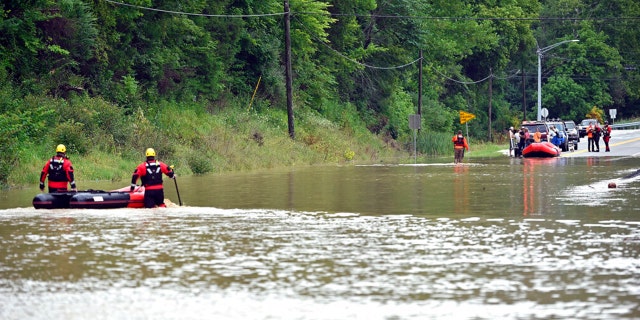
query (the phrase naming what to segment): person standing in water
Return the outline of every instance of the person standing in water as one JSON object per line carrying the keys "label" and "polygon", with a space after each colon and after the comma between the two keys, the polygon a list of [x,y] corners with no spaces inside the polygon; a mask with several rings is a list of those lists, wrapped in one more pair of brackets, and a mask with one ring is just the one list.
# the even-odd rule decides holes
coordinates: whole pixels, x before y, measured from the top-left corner
{"label": "person standing in water", "polygon": [[155,159],[156,153],[154,149],[149,148],[145,151],[146,161],[140,164],[134,171],[132,177],[130,190],[134,191],[138,179],[142,180],[142,185],[145,187],[144,204],[146,208],[162,207],[166,207],[164,200],[164,194],[162,176],[164,174],[173,179],[175,175],[172,168],[164,163]]}
{"label": "person standing in water", "polygon": [[605,126],[602,128],[603,140],[605,144],[605,152],[610,152],[609,141],[610,141],[611,133],[612,129],[608,122],[609,121],[605,121]]}
{"label": "person standing in water", "polygon": [[465,150],[469,151],[469,147],[466,139],[463,135],[461,130],[459,130],[457,134],[452,139],[452,141],[454,145],[454,163],[457,164],[462,163],[462,161],[464,157],[464,152]]}
{"label": "person standing in water", "polygon": [[60,143],[56,148],[56,155],[47,161],[42,170],[40,177],[39,190],[44,191],[45,186],[44,182],[48,179],[48,188],[50,193],[61,192],[67,192],[69,183],[73,192],[77,191],[74,175],[74,171],[72,163],[66,155],[66,146]]}

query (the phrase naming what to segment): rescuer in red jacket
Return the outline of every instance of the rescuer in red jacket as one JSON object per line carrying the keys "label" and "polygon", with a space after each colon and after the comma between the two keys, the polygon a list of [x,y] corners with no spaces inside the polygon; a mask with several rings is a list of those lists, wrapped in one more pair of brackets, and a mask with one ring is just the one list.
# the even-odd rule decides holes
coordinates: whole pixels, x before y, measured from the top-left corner
{"label": "rescuer in red jacket", "polygon": [[74,176],[74,170],[71,162],[66,155],[66,148],[63,144],[59,144],[56,148],[56,155],[49,159],[43,168],[41,173],[39,187],[42,192],[44,189],[44,182],[48,177],[48,188],[50,193],[61,192],[68,192],[67,185],[69,183],[73,192],[77,191]]}
{"label": "rescuer in red jacket", "polygon": [[452,139],[453,145],[454,143],[454,163],[457,164],[462,163],[462,161],[464,157],[464,154],[465,148],[468,152],[469,148],[468,143],[463,135],[461,130],[459,130],[457,134]]}
{"label": "rescuer in red jacket", "polygon": [[164,196],[162,174],[166,175],[170,178],[175,178],[175,175],[171,167],[167,166],[166,164],[155,159],[156,153],[154,149],[148,148],[145,152],[147,160],[139,165],[134,171],[132,177],[130,190],[133,191],[135,189],[137,181],[140,177],[143,186],[145,187],[144,204],[146,208],[165,207],[164,200]]}

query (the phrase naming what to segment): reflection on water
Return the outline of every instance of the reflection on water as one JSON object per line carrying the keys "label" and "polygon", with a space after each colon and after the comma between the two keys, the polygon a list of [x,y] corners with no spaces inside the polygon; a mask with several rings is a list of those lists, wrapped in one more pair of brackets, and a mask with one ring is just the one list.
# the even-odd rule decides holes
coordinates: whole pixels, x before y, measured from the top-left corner
{"label": "reflection on water", "polygon": [[[180,190],[185,207],[160,209],[64,210],[34,210],[25,205],[0,210],[0,319],[416,319],[639,319],[640,269],[640,220],[636,218],[638,179],[621,179],[636,170],[633,159],[550,159],[499,159],[459,165],[441,164],[298,169],[293,171],[179,178]],[[618,183],[616,190],[606,187],[611,180]],[[168,186],[167,197],[176,198]]]}

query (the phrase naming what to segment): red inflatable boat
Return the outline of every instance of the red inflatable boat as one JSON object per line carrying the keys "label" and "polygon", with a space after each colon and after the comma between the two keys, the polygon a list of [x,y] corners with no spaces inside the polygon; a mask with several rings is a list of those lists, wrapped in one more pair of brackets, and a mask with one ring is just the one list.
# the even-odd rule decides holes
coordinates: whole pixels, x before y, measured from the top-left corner
{"label": "red inflatable boat", "polygon": [[524,148],[522,152],[522,156],[527,158],[536,157],[559,157],[561,152],[560,148],[549,142],[544,141],[537,143],[535,142]]}

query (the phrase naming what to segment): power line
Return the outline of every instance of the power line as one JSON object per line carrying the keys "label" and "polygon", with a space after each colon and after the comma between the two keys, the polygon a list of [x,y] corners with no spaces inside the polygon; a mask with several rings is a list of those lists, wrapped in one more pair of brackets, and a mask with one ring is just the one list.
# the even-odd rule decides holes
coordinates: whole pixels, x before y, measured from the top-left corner
{"label": "power line", "polygon": [[301,26],[310,35],[317,41],[328,49],[344,59],[349,61],[353,63],[367,68],[374,69],[385,70],[400,69],[414,64],[421,60],[421,58],[418,58],[410,62],[400,65],[396,66],[384,67],[371,65],[361,62],[349,57],[335,49],[329,46],[326,42],[321,39],[317,38],[301,21],[294,16],[294,18]]}
{"label": "power line", "polygon": [[278,13],[254,14],[228,15],[211,14],[193,13],[184,12],[167,10],[146,7],[124,3],[111,0],[103,0],[106,2],[111,3],[117,5],[135,8],[143,10],[153,11],[167,13],[172,14],[192,16],[210,17],[225,18],[244,18],[257,17],[280,16],[284,16],[285,14],[284,12]]}
{"label": "power line", "polygon": [[467,85],[474,84],[478,84],[486,81],[492,78],[495,79],[502,80],[506,80],[514,78],[519,78],[518,74],[520,73],[520,69],[516,71],[512,74],[499,77],[494,74],[491,74],[486,77],[476,81],[462,81],[454,79],[445,75],[436,69],[432,67],[430,68],[439,75],[447,80],[461,84]]}
{"label": "power line", "polygon": [[490,75],[482,79],[475,81],[462,81],[454,79],[445,75],[436,69],[434,68],[430,68],[433,70],[439,75],[447,80],[460,84],[468,85],[473,84],[477,84],[485,81],[491,78],[493,75],[490,74]]}
{"label": "power line", "polygon": [[[600,18],[568,18],[550,17],[528,18],[510,18],[488,17],[443,17],[421,16],[393,15],[362,15],[356,14],[324,13],[298,12],[299,15],[319,15],[342,16],[367,17],[378,18],[409,19],[448,20],[496,20],[549,21],[578,20],[640,20],[640,17],[622,17]],[[159,9],[135,5],[109,0],[103,1],[116,5],[124,6],[138,9],[179,15],[224,18],[244,18],[259,17],[284,16],[285,12],[277,13],[229,15],[211,14],[193,13]],[[410,62],[401,65],[385,67],[372,65],[360,62],[346,55],[331,47],[324,41],[314,36],[299,19],[295,20],[315,39],[327,48],[344,59],[361,66],[372,69],[385,70],[401,69],[419,62],[422,58],[418,58]],[[484,78],[476,81],[460,81],[445,75],[431,66],[432,70],[447,80],[461,84],[468,85],[481,83],[488,80],[492,77],[501,80],[506,80],[516,77],[519,71],[514,74],[503,77],[497,77],[491,74]],[[574,78],[578,80],[588,80],[588,78]],[[606,82],[620,79],[605,79]]]}
{"label": "power line", "polygon": [[[528,18],[506,17],[457,17],[435,16],[390,15],[366,14],[360,14],[305,12],[291,12],[292,14],[307,15],[320,15],[337,16],[360,17],[376,18],[399,19],[445,20],[474,20],[481,21],[485,20],[504,21],[583,21],[581,20],[596,21],[627,20],[640,20],[640,17],[589,17],[585,18],[575,17],[534,17]],[[214,14],[194,13],[159,9],[124,3],[111,0],[103,0],[111,4],[146,10],[174,14],[192,16],[228,18],[268,17],[271,16],[284,16],[285,12],[274,13],[252,14],[240,14],[236,15],[228,14]]]}
{"label": "power line", "polygon": [[342,16],[350,17],[371,18],[403,19],[439,20],[477,20],[481,21],[483,20],[506,21],[568,21],[599,21],[622,20],[640,20],[640,17],[588,17],[584,18],[576,17],[532,17],[528,18],[508,17],[458,17],[436,16],[423,16],[401,15],[389,15],[367,14],[356,14],[334,13],[302,12],[298,12],[297,14],[317,15]]}

